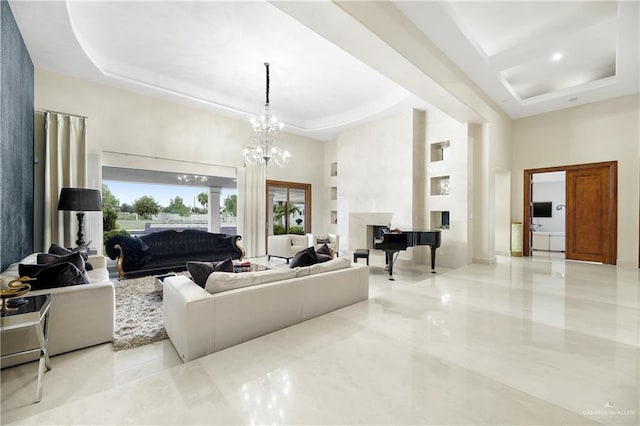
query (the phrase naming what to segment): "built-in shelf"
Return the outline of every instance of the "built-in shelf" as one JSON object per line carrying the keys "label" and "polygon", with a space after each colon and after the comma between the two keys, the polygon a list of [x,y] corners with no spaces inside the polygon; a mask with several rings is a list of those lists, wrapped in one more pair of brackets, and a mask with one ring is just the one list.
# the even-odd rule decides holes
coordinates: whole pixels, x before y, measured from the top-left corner
{"label": "built-in shelf", "polygon": [[337,200],[337,187],[330,187],[330,200]]}
{"label": "built-in shelf", "polygon": [[337,224],[337,211],[332,210],[330,213],[330,218],[331,224]]}
{"label": "built-in shelf", "polygon": [[431,229],[450,229],[450,213],[447,209],[447,211],[430,211],[431,225]]}
{"label": "built-in shelf", "polygon": [[433,195],[449,195],[450,191],[450,176],[439,176],[430,178],[430,193],[433,197]]}
{"label": "built-in shelf", "polygon": [[450,147],[450,141],[446,140],[448,141],[444,141],[431,144],[431,149],[430,161],[433,162],[442,161],[447,159]]}
{"label": "built-in shelf", "polygon": [[330,176],[333,177],[337,176],[338,171],[337,168],[337,163],[335,162],[330,164]]}

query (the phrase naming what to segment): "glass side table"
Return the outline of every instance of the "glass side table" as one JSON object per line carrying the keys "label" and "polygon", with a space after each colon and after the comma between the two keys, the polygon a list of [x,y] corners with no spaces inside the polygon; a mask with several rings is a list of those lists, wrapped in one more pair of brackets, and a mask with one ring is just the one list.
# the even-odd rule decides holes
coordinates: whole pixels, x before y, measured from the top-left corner
{"label": "glass side table", "polygon": [[38,339],[39,347],[6,354],[2,355],[2,359],[7,359],[18,356],[39,351],[40,353],[36,394],[36,403],[41,400],[43,384],[43,378],[46,366],[47,371],[51,369],[49,357],[47,349],[48,336],[49,314],[51,306],[51,295],[38,295],[24,298],[26,302],[15,309],[0,316],[0,333],[10,333],[33,327]]}

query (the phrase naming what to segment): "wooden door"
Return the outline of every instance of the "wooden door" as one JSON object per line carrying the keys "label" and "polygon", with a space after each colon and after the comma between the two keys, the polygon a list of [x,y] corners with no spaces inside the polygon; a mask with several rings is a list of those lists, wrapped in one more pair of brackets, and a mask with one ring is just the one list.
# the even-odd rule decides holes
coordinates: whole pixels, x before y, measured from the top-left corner
{"label": "wooden door", "polygon": [[616,264],[617,201],[616,180],[617,171],[615,162],[587,165],[583,167],[567,168],[566,174],[566,259],[597,262],[608,264]]}

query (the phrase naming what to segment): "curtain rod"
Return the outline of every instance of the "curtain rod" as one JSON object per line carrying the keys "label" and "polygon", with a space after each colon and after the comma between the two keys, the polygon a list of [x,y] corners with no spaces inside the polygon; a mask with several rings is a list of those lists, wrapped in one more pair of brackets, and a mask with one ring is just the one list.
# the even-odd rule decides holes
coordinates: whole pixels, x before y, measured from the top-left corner
{"label": "curtain rod", "polygon": [[48,112],[52,113],[68,115],[86,119],[89,119],[87,118],[89,117],[85,116],[63,112],[56,111],[43,109],[35,109],[35,112],[47,113]]}

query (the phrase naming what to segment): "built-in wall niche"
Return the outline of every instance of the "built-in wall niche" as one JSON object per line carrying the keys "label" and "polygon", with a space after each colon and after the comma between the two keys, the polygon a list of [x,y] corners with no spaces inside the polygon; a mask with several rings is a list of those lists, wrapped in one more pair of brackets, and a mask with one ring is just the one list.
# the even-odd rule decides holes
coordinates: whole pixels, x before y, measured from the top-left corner
{"label": "built-in wall niche", "polygon": [[337,187],[330,187],[330,200],[337,200]]}
{"label": "built-in wall niche", "polygon": [[330,164],[330,176],[333,177],[337,176],[337,162],[334,162]]}
{"label": "built-in wall niche", "polygon": [[432,220],[430,221],[432,229],[450,229],[450,211],[431,211],[430,215]]}
{"label": "built-in wall niche", "polygon": [[330,218],[331,224],[337,224],[337,211],[333,210],[330,213]]}
{"label": "built-in wall niche", "polygon": [[450,141],[446,140],[448,141],[444,141],[431,144],[431,150],[430,161],[433,162],[442,161],[447,159],[450,147]]}
{"label": "built-in wall niche", "polygon": [[449,195],[450,191],[450,176],[439,176],[437,177],[432,177],[430,180],[430,195]]}

